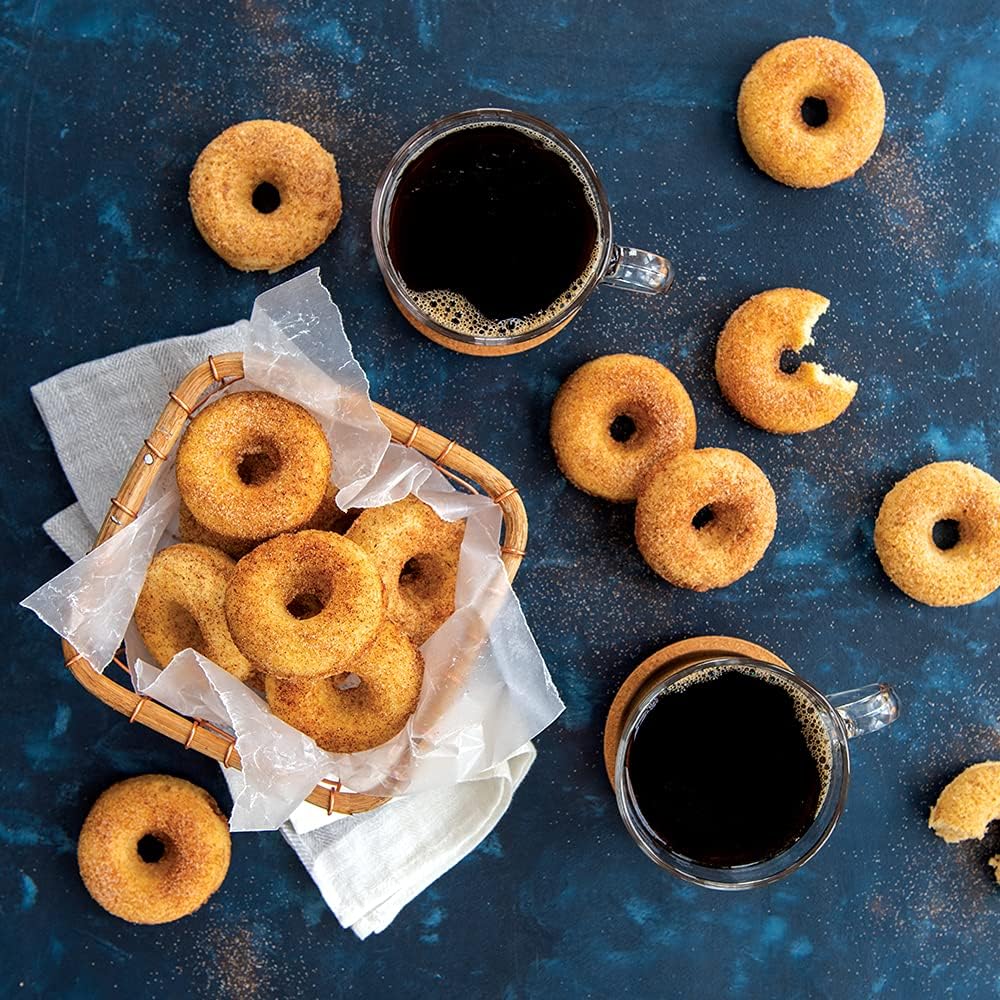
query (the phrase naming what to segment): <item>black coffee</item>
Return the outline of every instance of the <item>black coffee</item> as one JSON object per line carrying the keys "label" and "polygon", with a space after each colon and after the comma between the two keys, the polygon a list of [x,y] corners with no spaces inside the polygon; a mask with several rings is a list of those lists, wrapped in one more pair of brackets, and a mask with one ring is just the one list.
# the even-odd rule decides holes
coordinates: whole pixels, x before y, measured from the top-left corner
{"label": "black coffee", "polygon": [[389,222],[389,256],[417,305],[445,327],[477,336],[505,335],[532,330],[560,312],[596,268],[598,227],[595,206],[577,168],[550,141],[527,129],[504,125],[463,126],[437,140],[404,169],[394,195]]}
{"label": "black coffee", "polygon": [[648,831],[670,851],[704,866],[729,868],[764,861],[777,855],[801,837],[813,822],[828,788],[832,752],[824,724],[815,707],[795,687],[749,667],[708,669],[661,696],[646,712],[628,745],[625,764],[637,807]]}

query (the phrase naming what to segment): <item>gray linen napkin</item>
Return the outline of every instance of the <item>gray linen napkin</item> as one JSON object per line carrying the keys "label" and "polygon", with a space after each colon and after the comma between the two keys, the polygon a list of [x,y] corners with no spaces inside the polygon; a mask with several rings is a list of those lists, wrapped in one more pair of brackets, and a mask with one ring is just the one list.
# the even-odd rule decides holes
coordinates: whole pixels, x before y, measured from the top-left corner
{"label": "gray linen napkin", "polygon": [[70,368],[32,387],[32,394],[78,502],[48,519],[42,528],[74,561],[89,551],[116,489],[154,421],[168,401],[168,394],[191,368],[213,355],[243,348],[245,321],[201,334],[151,343]]}

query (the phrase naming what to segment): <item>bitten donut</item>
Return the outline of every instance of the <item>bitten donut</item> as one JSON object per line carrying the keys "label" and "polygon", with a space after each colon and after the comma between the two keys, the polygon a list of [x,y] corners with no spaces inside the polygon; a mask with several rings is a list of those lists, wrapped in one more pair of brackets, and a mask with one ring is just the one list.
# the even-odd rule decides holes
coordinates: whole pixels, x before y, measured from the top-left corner
{"label": "bitten donut", "polygon": [[176,920],[198,910],[222,884],[230,863],[231,844],[227,821],[213,798],[204,790],[184,780],[163,775],[149,774],[120,781],[101,794],[84,822],[78,842],[78,864],[83,883],[96,902],[113,915],[137,924],[160,924]]}
{"label": "bitten donut", "polygon": [[187,648],[194,649],[242,681],[256,685],[259,681],[252,664],[238,649],[230,633],[224,611],[224,599],[227,586],[237,564],[222,551],[199,544],[181,543],[161,550],[155,554],[149,566],[134,612],[136,626],[151,655],[160,667],[165,667],[176,653]]}
{"label": "bitten donut", "polygon": [[242,271],[265,270],[276,272],[308,256],[325,241],[340,220],[342,206],[339,180],[334,157],[303,129],[289,123],[267,120],[253,120],[231,126],[209,143],[198,157],[190,178],[189,201],[195,224],[208,245],[230,265]]}
{"label": "bitten donut", "polygon": [[[180,507],[178,533],[181,541],[207,545],[220,550],[235,559],[240,559],[266,538],[246,539],[234,538],[214,532],[200,524],[182,500]],[[335,502],[336,490],[330,483],[317,510],[304,524],[297,526],[295,530],[313,529],[343,533],[353,521],[355,513],[341,511]]]}
{"label": "bitten donut", "polygon": [[332,461],[330,448],[321,426],[307,410],[295,403],[267,392],[242,392],[224,396],[195,415],[179,445],[176,461],[176,476],[181,497],[192,515],[204,528],[227,538],[251,542],[300,527],[316,513],[329,486]]}
{"label": "bitten donut", "polygon": [[796,188],[820,188],[852,176],[873,154],[881,137],[885,120],[885,99],[879,79],[869,64],[847,45],[829,39],[807,36],[782,43],[760,56],[742,82],[737,103],[737,119],[744,146],[758,167],[777,181]]}
{"label": "bitten donut", "polygon": [[657,467],[649,476],[638,498],[635,520],[635,537],[642,556],[653,570],[673,585],[699,591],[727,586],[750,571],[761,558],[774,535],[777,514],[774,492],[765,474],[746,455],[726,449],[708,448],[686,451]]}
{"label": "bitten donut", "polygon": [[422,656],[405,634],[389,619],[380,628],[374,642],[339,675],[319,680],[309,680],[266,677],[265,694],[272,711],[281,719],[314,739],[320,747],[331,752],[350,753],[370,749],[386,742],[400,731],[416,708],[423,675]]}
{"label": "bitten donut", "polygon": [[[1000,483],[985,472],[964,462],[949,461],[929,464],[913,472],[895,485],[885,497],[875,523],[874,542],[880,562],[893,583],[910,597],[927,605],[956,606],[980,601],[1000,586]],[[944,548],[935,542],[934,529],[940,523],[958,537],[948,539]]]}
{"label": "bitten donut", "polygon": [[634,501],[645,473],[657,463],[695,445],[696,421],[693,406],[687,392],[673,373],[652,358],[626,354],[599,357],[578,368],[563,384],[555,399],[551,413],[550,436],[558,465],[565,476],[581,490],[612,502]]}
{"label": "bitten donut", "polygon": [[755,295],[738,307],[726,323],[717,345],[715,367],[718,383],[726,399],[748,422],[773,433],[791,434],[813,430],[831,422],[844,412],[856,394],[857,384],[838,375],[826,372],[821,364],[803,360],[791,374],[781,370],[781,360],[783,351],[799,352],[804,346],[813,344],[812,330],[817,320],[828,308],[829,300],[815,292],[793,288],[777,288]]}
{"label": "bitten donut", "polygon": [[374,562],[361,548],[343,536],[328,532],[308,530],[281,535],[263,543],[238,562],[225,595],[225,612],[233,638],[240,650],[263,672],[279,676],[317,678],[336,674],[362,653],[374,639],[385,614],[383,585]]}
{"label": "bitten donut", "polygon": [[465,529],[465,521],[446,522],[429,507],[412,495],[390,505],[362,510],[345,535],[370,555],[378,569],[387,595],[388,614],[419,648],[455,610],[455,596],[460,549]]}
{"label": "bitten donut", "polygon": [[981,840],[985,835],[989,824],[1000,817],[1000,762],[987,761],[968,766],[944,788],[930,813],[928,825],[936,834],[949,843],[972,839]]}

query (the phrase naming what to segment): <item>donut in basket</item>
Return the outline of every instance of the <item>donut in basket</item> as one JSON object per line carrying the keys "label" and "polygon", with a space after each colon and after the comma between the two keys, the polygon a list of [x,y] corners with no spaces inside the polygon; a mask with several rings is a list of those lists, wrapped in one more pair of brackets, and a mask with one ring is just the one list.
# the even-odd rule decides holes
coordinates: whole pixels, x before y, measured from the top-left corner
{"label": "donut in basket", "polygon": [[194,416],[177,451],[177,480],[182,502],[180,524],[182,542],[159,551],[152,561],[136,608],[135,623],[152,657],[163,667],[181,649],[192,648],[246,683],[263,690],[274,713],[330,751],[349,753],[380,746],[400,732],[418,705],[424,662],[418,648],[454,610],[458,559],[465,522],[447,523],[415,497],[362,512],[352,525],[333,501],[330,448],[321,427],[303,407],[268,392],[239,392],[223,397]]}

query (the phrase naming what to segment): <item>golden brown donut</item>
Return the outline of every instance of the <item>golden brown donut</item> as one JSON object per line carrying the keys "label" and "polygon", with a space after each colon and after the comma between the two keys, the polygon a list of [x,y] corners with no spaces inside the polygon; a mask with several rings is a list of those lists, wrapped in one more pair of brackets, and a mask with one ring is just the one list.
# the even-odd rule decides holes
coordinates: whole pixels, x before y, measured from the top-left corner
{"label": "golden brown donut", "polygon": [[[885,124],[885,99],[879,79],[868,63],[852,49],[837,41],[813,36],[783,42],[759,57],[741,84],[737,105],[737,119],[744,146],[758,167],[777,181],[796,188],[819,188],[852,176],[876,150]],[[805,102],[825,108],[827,118],[820,124],[808,125],[804,117],[803,106]]]}
{"label": "golden brown donut", "polygon": [[[181,541],[207,545],[220,550],[235,559],[240,559],[266,538],[248,540],[230,537],[214,532],[200,524],[182,500],[180,505],[178,533]],[[312,529],[344,533],[356,517],[356,512],[343,512],[336,504],[336,488],[330,483],[314,515],[294,530]]]}
{"label": "golden brown donut", "polygon": [[[325,241],[340,220],[342,208],[340,185],[334,158],[309,133],[292,124],[269,120],[252,120],[231,126],[209,143],[198,157],[190,178],[189,201],[195,224],[208,245],[230,265],[242,271],[263,270],[275,272],[308,256]],[[269,185],[279,202],[271,211],[259,199]],[[262,210],[255,206],[255,193]]]}
{"label": "golden brown donut", "polygon": [[[969,463],[950,461],[929,464],[913,472],[895,485],[885,497],[875,523],[874,538],[876,552],[889,578],[908,596],[927,605],[956,606],[980,601],[1000,586],[1000,482]],[[934,526],[942,521],[953,522],[958,534],[957,544],[942,550],[933,539]]]}
{"label": "golden brown donut", "polygon": [[412,496],[386,506],[363,510],[346,533],[346,537],[355,542],[371,556],[383,581],[387,597],[389,615],[419,648],[454,611],[459,554],[465,529],[465,521],[445,522],[429,506]]}
{"label": "golden brown donut", "polygon": [[380,628],[374,642],[339,675],[317,680],[280,678],[268,676],[265,680],[265,694],[272,711],[280,718],[315,740],[320,747],[331,752],[350,753],[370,749],[388,741],[400,731],[416,708],[424,669],[421,654],[399,627],[387,619]]}
{"label": "golden brown donut", "polygon": [[194,649],[242,681],[257,686],[259,680],[250,661],[239,651],[229,631],[224,610],[224,599],[227,586],[237,564],[222,551],[199,544],[182,543],[162,549],[155,554],[149,566],[134,612],[136,626],[151,655],[159,666],[165,667],[176,653],[187,648]]}
{"label": "golden brown donut", "polygon": [[812,291],[792,288],[778,288],[759,293],[740,305],[726,323],[717,345],[715,366],[718,383],[726,399],[748,422],[773,433],[798,433],[813,430],[834,420],[845,410],[855,396],[857,384],[825,370],[820,364],[803,360],[793,373],[782,372],[780,365],[783,350],[799,352],[804,346],[813,344],[812,330],[817,320],[829,307],[829,300]]}
{"label": "golden brown donut", "polygon": [[635,520],[635,537],[642,556],[653,570],[673,585],[699,591],[727,586],[750,571],[761,558],[774,535],[777,514],[774,492],[765,474],[746,455],[726,449],[708,448],[683,452],[652,470],[638,497]]}
{"label": "golden brown donut", "polygon": [[373,560],[351,540],[330,532],[308,530],[278,536],[263,543],[239,561],[225,594],[225,612],[233,638],[240,650],[265,673],[285,677],[316,678],[334,675],[359,656],[374,639],[386,613],[382,581]]}
{"label": "golden brown donut", "polygon": [[551,413],[550,436],[558,465],[568,479],[585,492],[615,502],[634,501],[645,473],[659,462],[695,445],[696,421],[692,403],[682,384],[667,368],[651,358],[619,353],[592,360],[575,371],[563,384],[555,399]]}
{"label": "golden brown donut", "polygon": [[222,884],[230,863],[231,844],[227,821],[213,798],[204,790],[184,780],[164,775],[148,774],[120,781],[101,794],[83,823],[78,844],[78,860],[81,877],[92,898],[109,913],[135,924],[159,924],[176,920],[197,910]]}
{"label": "golden brown donut", "polygon": [[332,461],[329,445],[320,424],[306,409],[286,399],[266,392],[241,392],[221,397],[193,417],[178,447],[175,472],[181,497],[195,519],[204,527],[227,538],[250,542],[299,528],[315,514],[329,486]]}
{"label": "golden brown donut", "polygon": [[949,843],[972,839],[980,840],[985,836],[989,824],[1000,817],[1000,762],[986,761],[969,766],[957,776],[943,789],[930,813],[928,825],[936,834]]}

